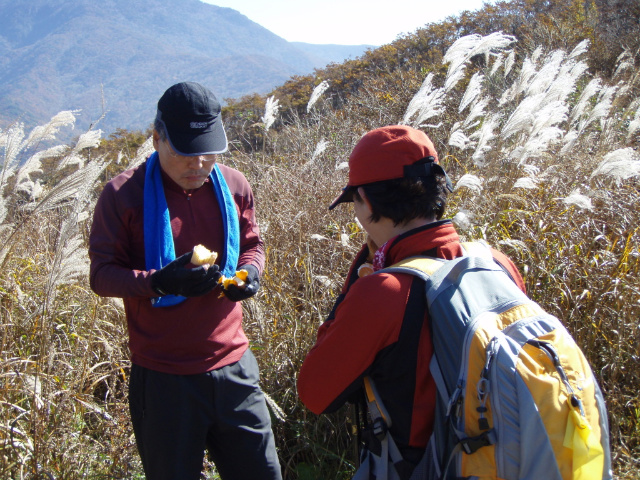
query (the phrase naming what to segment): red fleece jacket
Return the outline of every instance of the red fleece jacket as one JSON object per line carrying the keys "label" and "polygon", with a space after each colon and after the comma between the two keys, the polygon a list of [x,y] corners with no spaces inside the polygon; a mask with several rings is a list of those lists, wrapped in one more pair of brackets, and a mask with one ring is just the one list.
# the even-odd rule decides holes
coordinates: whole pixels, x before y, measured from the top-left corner
{"label": "red fleece jacket", "polygon": [[[308,353],[299,374],[298,391],[302,402],[312,411],[318,414],[336,410],[361,389],[363,376],[370,375],[375,381],[379,392],[393,422],[391,432],[398,445],[424,448],[433,426],[436,388],[429,370],[432,347],[425,304],[423,283],[411,274],[379,274],[358,278],[357,269],[369,252],[366,245],[353,263],[348,277],[331,315],[318,330],[316,344]],[[384,267],[411,256],[424,255],[451,260],[462,255],[459,237],[450,221],[441,221],[413,230],[390,241]],[[494,257],[507,271],[521,289],[525,289],[522,278],[514,264],[504,255],[494,250]]]}

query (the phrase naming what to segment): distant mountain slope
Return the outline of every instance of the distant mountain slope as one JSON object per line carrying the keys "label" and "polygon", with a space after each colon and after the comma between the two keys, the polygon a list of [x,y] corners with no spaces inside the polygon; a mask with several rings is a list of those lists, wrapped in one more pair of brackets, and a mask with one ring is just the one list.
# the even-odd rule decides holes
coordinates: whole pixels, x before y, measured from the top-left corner
{"label": "distant mountain slope", "polygon": [[[155,102],[168,86],[181,80],[196,80],[209,86],[222,98],[235,98],[251,92],[265,93],[294,75],[307,74],[338,58],[335,53],[320,49],[313,51],[286,41],[232,9],[218,7],[195,0],[58,0],[0,0],[0,128],[19,119],[29,125],[44,122],[61,110],[82,109],[78,126],[81,130],[107,112],[99,127],[110,133],[117,128],[142,129],[149,125],[155,113]],[[352,47],[344,52],[355,52]]]}
{"label": "distant mountain slope", "polygon": [[348,59],[354,59],[364,54],[367,50],[377,48],[377,46],[371,45],[346,45],[324,44],[311,44],[300,42],[291,42],[295,47],[308,54],[313,58],[317,58],[319,63],[323,66],[329,63],[341,63]]}

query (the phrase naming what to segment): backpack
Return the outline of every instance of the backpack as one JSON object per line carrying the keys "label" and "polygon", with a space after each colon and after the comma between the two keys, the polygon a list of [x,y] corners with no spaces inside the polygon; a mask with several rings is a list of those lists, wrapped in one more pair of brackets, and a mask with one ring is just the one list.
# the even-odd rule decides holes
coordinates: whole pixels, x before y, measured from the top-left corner
{"label": "backpack", "polygon": [[[607,413],[602,393],[585,357],[561,322],[527,297],[494,259],[488,245],[483,242],[467,242],[462,244],[465,256],[450,260],[414,256],[378,272],[413,274],[424,280],[434,351],[430,366],[438,390],[434,429],[421,462],[412,473],[411,480],[469,478],[571,480],[612,479]],[[395,480],[401,478],[393,465],[403,460],[395,443],[387,431],[392,421],[381,402],[372,380],[365,379],[365,394],[375,434],[382,446],[376,451],[365,449],[355,479]]]}

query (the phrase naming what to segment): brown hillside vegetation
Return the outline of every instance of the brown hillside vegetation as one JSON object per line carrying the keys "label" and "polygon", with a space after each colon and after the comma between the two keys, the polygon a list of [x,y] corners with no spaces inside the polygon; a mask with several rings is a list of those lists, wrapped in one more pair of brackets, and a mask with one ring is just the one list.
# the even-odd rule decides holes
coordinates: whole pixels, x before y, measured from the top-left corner
{"label": "brown hillside vegetation", "polygon": [[[318,70],[312,75],[294,77],[264,97],[256,94],[238,99],[227,99],[228,105],[225,111],[227,123],[233,131],[237,125],[238,139],[247,150],[262,145],[260,128],[255,128],[260,119],[265,99],[270,96],[278,97],[284,122],[289,121],[293,113],[304,114],[308,99],[314,87],[323,80],[328,81],[330,85],[327,95],[335,108],[340,108],[352,94],[367,90],[384,102],[385,109],[392,108],[394,104],[402,106],[413,93],[408,85],[413,81],[421,81],[428,71],[443,71],[442,59],[446,51],[456,39],[469,34],[487,35],[497,31],[516,36],[519,40],[517,54],[520,61],[537,47],[568,50],[584,39],[590,40],[591,46],[585,58],[591,73],[608,77],[613,74],[619,55],[626,51],[636,54],[640,48],[640,2],[621,0],[515,0],[495,2],[476,12],[467,12],[438,23],[429,23],[412,34],[402,36],[390,44],[368,52],[360,58]],[[481,67],[485,58],[476,57],[470,69]]]}
{"label": "brown hillside vegetation", "polygon": [[[259,294],[245,303],[245,328],[261,367],[263,387],[269,396],[285,479],[350,479],[357,465],[349,408],[319,418],[306,410],[296,396],[296,374],[339,290],[350,261],[365,239],[350,207],[328,211],[327,206],[346,182],[345,160],[362,133],[382,125],[404,123],[423,129],[433,140],[455,187],[446,211],[465,239],[484,239],[510,256],[521,269],[531,297],[564,322],[590,361],[608,404],[614,472],[619,479],[635,479],[640,465],[640,329],[640,42],[638,2],[597,0],[586,1],[506,1],[426,27],[345,64],[330,66],[312,76],[294,78],[264,98],[258,95],[230,101],[224,113],[232,146],[221,162],[242,170],[254,188],[260,225],[267,247],[267,265]],[[26,133],[20,123],[0,132],[0,302],[2,367],[0,377],[0,478],[20,479],[143,478],[128,415],[126,394],[130,366],[122,301],[97,297],[89,290],[86,240],[96,196],[104,182],[126,168],[142,163],[151,151],[149,133],[118,131],[103,141],[99,130],[87,131],[70,146],[41,147],[74,122],[73,112],[61,112],[48,124]],[[206,462],[205,478],[217,478],[214,467]]]}

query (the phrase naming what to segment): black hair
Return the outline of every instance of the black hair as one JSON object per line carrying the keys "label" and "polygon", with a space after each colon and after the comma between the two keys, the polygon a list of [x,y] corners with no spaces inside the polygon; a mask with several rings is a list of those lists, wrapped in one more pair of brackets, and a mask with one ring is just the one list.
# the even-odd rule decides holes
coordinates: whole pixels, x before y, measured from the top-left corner
{"label": "black hair", "polygon": [[[435,219],[440,220],[445,212],[448,189],[446,175],[433,174],[428,176],[396,179],[361,185],[371,205],[372,211],[370,221],[378,221],[383,217],[391,219],[396,226],[407,223],[416,218]],[[354,187],[353,194],[354,200],[363,201]]]}

